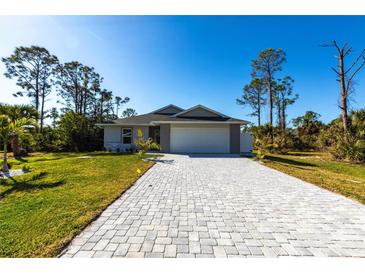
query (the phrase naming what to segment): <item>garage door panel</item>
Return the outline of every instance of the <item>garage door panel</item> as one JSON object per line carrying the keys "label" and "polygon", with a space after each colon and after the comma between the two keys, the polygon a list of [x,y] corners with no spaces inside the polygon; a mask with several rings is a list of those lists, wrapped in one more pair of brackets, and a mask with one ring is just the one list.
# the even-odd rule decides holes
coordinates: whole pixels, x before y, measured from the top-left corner
{"label": "garage door panel", "polygon": [[178,153],[229,153],[229,127],[205,127],[201,128],[197,127],[171,127],[171,152]]}

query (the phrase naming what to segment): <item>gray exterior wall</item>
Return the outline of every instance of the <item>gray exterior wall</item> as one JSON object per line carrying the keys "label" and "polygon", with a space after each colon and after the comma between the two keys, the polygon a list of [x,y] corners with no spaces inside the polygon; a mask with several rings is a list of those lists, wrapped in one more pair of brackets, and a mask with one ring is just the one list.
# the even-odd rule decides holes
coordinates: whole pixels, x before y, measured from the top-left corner
{"label": "gray exterior wall", "polygon": [[166,153],[170,152],[170,124],[161,124],[160,127],[160,140],[161,152],[166,152]]}
{"label": "gray exterior wall", "polygon": [[240,152],[240,125],[238,124],[231,124],[230,127],[230,153],[239,154]]}
{"label": "gray exterior wall", "polygon": [[[121,143],[121,130],[122,126],[105,126],[104,129],[104,147],[108,150],[115,151],[118,147],[122,151],[127,148],[129,148],[135,144],[127,145]],[[236,124],[230,124],[229,127],[229,149],[230,153],[236,154],[240,153],[240,125]],[[171,128],[170,124],[160,124],[160,138],[161,152],[170,153],[170,144]],[[137,130],[140,128],[142,131],[145,138],[149,137],[149,126],[132,127],[124,126],[127,128],[133,128],[133,144],[137,136]],[[190,127],[202,127],[202,125],[195,124],[191,124]],[[177,125],[179,124],[173,126],[182,127],[187,125]],[[209,127],[213,127],[216,125],[203,125]]]}
{"label": "gray exterior wall", "polygon": [[111,126],[108,126],[104,127],[104,145],[110,143],[120,143],[121,141],[121,127]]}
{"label": "gray exterior wall", "polygon": [[[141,129],[144,137],[147,138],[149,137],[148,127],[146,126],[137,126],[139,127],[133,126],[105,126],[104,129],[104,148],[105,148],[109,151],[115,151],[118,149],[121,151],[123,151],[132,147],[133,147],[135,142],[137,138],[137,135],[138,129]],[[132,144],[122,144],[121,135],[121,129],[123,128],[132,128],[132,135],[133,137]]]}

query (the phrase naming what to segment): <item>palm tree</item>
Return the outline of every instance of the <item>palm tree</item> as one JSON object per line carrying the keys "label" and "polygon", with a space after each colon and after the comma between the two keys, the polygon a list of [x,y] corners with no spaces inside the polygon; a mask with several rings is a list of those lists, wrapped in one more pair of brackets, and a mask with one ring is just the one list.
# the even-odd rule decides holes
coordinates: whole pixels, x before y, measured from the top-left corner
{"label": "palm tree", "polygon": [[12,139],[14,135],[15,136],[18,136],[24,131],[26,126],[31,126],[35,123],[32,119],[26,118],[12,119],[7,115],[2,114],[1,116],[0,114],[0,137],[2,140],[4,145],[3,158],[3,172],[8,172],[9,170],[7,162],[7,147],[8,141]]}
{"label": "palm tree", "polygon": [[[10,120],[16,120],[22,118],[37,120],[38,114],[36,110],[33,106],[27,105],[14,105],[4,104],[0,103],[0,113],[8,116]],[[12,150],[14,154],[14,156],[19,156],[21,151],[19,136],[20,135],[13,135],[11,139],[9,140],[11,143]]]}

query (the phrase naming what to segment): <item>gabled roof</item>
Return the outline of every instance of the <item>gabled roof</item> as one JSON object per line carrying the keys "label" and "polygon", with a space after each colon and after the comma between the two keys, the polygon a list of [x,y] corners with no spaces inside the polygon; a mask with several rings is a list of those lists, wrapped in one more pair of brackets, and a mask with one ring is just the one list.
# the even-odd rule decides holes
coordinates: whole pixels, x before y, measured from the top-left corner
{"label": "gabled roof", "polygon": [[[198,123],[233,124],[239,124],[241,125],[249,123],[247,121],[233,118],[208,108],[204,106],[200,105],[195,106],[186,110],[184,110],[172,104],[147,114],[139,115],[130,117],[122,118],[111,121],[107,123],[97,124],[99,126],[150,126],[169,123]],[[184,114],[188,114],[190,112],[200,108],[215,115],[207,116],[203,116],[201,112],[199,116],[190,115],[184,116]],[[180,110],[178,113],[170,114],[162,111],[172,107]]]}
{"label": "gabled roof", "polygon": [[[223,118],[229,118],[229,117],[221,113],[211,109],[205,106],[199,104],[199,105],[194,106],[186,110],[180,112],[174,115],[173,116],[173,117],[177,117],[184,116],[184,114],[186,114],[200,108],[206,111],[214,114]],[[203,115],[202,117],[204,117]]]}
{"label": "gabled roof", "polygon": [[[166,106],[151,112],[151,114],[174,114],[182,111],[185,110],[173,104],[170,104]],[[163,111],[168,109],[174,109],[174,111],[170,113],[171,112],[165,112]]]}

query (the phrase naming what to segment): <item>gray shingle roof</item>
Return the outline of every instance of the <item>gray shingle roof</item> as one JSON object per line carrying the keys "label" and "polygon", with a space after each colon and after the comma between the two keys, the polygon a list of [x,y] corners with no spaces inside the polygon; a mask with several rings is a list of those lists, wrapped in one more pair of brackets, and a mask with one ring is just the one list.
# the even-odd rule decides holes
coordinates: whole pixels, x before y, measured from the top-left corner
{"label": "gray shingle roof", "polygon": [[166,115],[149,113],[150,114],[139,115],[131,117],[123,118],[114,120],[103,124],[108,125],[106,124],[122,125],[147,125],[157,121],[166,122],[200,122],[198,121],[205,122],[215,122],[230,123],[228,122],[236,123],[240,123],[244,124],[248,123],[247,121],[233,118],[230,117],[226,118],[216,117],[218,118],[212,117],[191,117],[187,118],[177,117],[171,117],[170,115]]}

